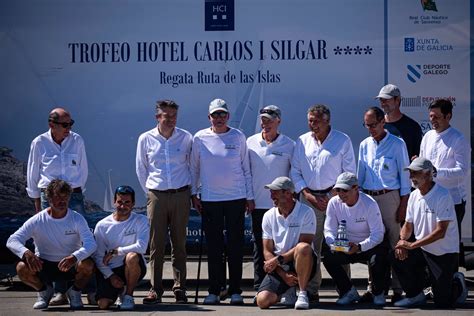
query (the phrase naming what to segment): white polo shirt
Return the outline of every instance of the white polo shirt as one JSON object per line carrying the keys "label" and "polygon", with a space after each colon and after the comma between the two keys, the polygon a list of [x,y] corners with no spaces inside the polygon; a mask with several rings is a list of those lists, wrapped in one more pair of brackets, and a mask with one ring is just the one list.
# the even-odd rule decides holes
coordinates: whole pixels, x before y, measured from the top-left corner
{"label": "white polo shirt", "polygon": [[272,143],[268,144],[263,138],[261,133],[257,133],[247,139],[247,144],[249,155],[255,204],[257,209],[270,209],[273,205],[269,191],[263,187],[270,183],[276,178],[282,176],[289,176],[291,158],[292,158],[295,142],[285,135],[280,134]]}
{"label": "white polo shirt", "polygon": [[276,206],[268,210],[264,215],[262,222],[262,239],[269,239],[274,241],[274,253],[277,255],[285,253],[297,245],[301,234],[314,234],[316,230],[316,218],[313,210],[308,206],[297,201],[294,208],[287,218],[281,215]]}
{"label": "white polo shirt", "polygon": [[290,176],[294,183],[296,192],[299,192],[306,187],[312,190],[323,190],[334,185],[338,176],[344,172],[356,173],[356,165],[354,152],[350,138],[345,134],[332,128],[327,137],[322,144],[319,144],[314,137],[312,132],[308,132],[300,136],[296,143],[291,166]]}
{"label": "white polo shirt", "polygon": [[438,222],[443,221],[450,221],[444,238],[438,240],[430,244],[420,247],[424,250],[437,256],[449,253],[459,253],[459,238],[456,215],[455,216],[454,205],[448,190],[437,184],[424,196],[423,196],[418,189],[411,193],[408,202],[406,217],[407,222],[413,223],[415,238],[419,240],[430,234],[436,227]]}
{"label": "white polo shirt", "polygon": [[455,204],[459,204],[466,199],[466,192],[465,183],[469,168],[470,163],[469,158],[470,150],[470,146],[460,131],[452,127],[450,127],[444,131],[438,134],[435,130],[428,131],[423,137],[420,148],[420,156],[430,160],[437,170],[437,175],[433,180],[448,189]]}

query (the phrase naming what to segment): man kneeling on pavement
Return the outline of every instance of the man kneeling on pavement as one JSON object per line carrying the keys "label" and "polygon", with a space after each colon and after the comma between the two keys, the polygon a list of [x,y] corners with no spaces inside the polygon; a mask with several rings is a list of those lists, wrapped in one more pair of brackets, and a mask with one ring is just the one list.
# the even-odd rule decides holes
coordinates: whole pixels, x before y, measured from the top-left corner
{"label": "man kneeling on pavement", "polygon": [[278,177],[272,183],[265,186],[266,189],[270,189],[271,197],[275,206],[265,213],[262,222],[262,234],[264,254],[264,270],[266,274],[258,290],[256,301],[258,306],[263,309],[267,308],[279,302],[280,296],[289,290],[295,291],[297,285],[300,289],[295,305],[295,309],[309,309],[309,303],[306,290],[308,280],[315,275],[317,258],[311,245],[316,227],[316,220],[315,215],[311,208],[297,201],[294,197],[294,183],[287,177]]}
{"label": "man kneeling on pavement", "polygon": [[328,246],[333,245],[338,237],[338,228],[343,220],[346,224],[346,234],[349,248],[348,252],[332,251],[328,248],[323,251],[322,260],[327,271],[335,282],[340,296],[336,303],[340,305],[347,305],[359,300],[359,295],[351,280],[343,268],[343,265],[354,263],[365,263],[369,265],[369,270],[373,278],[372,289],[374,296],[374,305],[385,305],[384,290],[386,286],[386,274],[388,267],[387,255],[389,246],[383,241],[385,230],[378,205],[374,199],[368,195],[359,191],[357,176],[349,172],[344,172],[338,176],[334,188],[337,193],[328,203],[324,228],[325,239]]}
{"label": "man kneeling on pavement", "polygon": [[[429,272],[434,302],[437,307],[448,308],[464,302],[468,294],[463,273],[457,272],[459,256],[459,235],[454,205],[448,190],[442,187],[434,181],[436,170],[428,159],[420,157],[413,160],[411,164],[406,168],[410,173],[410,178],[416,190],[410,193],[405,222],[400,233],[400,239],[390,257],[393,267],[407,296],[393,305],[400,307],[410,307],[424,304],[427,300],[423,291],[424,286],[426,266]],[[416,239],[413,243],[408,241],[413,232]]]}
{"label": "man kneeling on pavement", "polygon": [[129,186],[118,186],[114,194],[115,212],[97,223],[94,233],[97,243],[97,250],[93,257],[100,272],[97,276],[97,282],[98,286],[96,298],[100,309],[107,309],[117,300],[116,305],[122,310],[133,310],[135,305],[133,295],[134,290],[138,283],[146,275],[146,263],[144,257],[148,245],[150,228],[147,217],[133,212],[135,200],[135,191]]}
{"label": "man kneeling on pavement", "polygon": [[[50,206],[30,218],[13,234],[8,238],[7,247],[21,259],[16,268],[18,276],[23,282],[38,291],[38,301],[33,305],[33,309],[47,309],[54,292],[52,285],[52,281],[61,281],[74,282],[67,292],[71,309],[78,309],[83,307],[81,292],[94,272],[94,263],[89,257],[96,249],[96,243],[84,217],[78,213],[68,208],[68,204],[72,191],[71,186],[64,181],[56,179],[50,182],[46,189],[46,196]],[[35,252],[30,251],[24,244],[32,237],[35,245]]]}

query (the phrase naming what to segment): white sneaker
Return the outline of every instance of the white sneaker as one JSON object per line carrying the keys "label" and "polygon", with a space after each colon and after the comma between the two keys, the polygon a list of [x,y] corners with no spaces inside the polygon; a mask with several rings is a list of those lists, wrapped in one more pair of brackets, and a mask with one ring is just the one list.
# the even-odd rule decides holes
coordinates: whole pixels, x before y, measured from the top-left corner
{"label": "white sneaker", "polygon": [[124,294],[125,296],[126,291],[126,287],[125,285],[122,291],[118,296],[115,302],[115,305],[119,307],[122,303],[123,299]]}
{"label": "white sneaker", "polygon": [[426,303],[426,298],[424,292],[422,291],[416,296],[411,298],[407,298],[407,297],[401,300],[394,303],[394,306],[397,307],[411,307],[419,305],[422,305]]}
{"label": "white sneaker", "polygon": [[245,302],[243,302],[243,297],[239,294],[236,293],[231,295],[230,304],[233,305],[241,305]]}
{"label": "white sneaker", "polygon": [[218,296],[214,294],[210,294],[204,299],[203,304],[206,305],[215,305],[220,303],[220,300]]}
{"label": "white sneaker", "polygon": [[296,303],[294,304],[294,308],[300,310],[309,308],[309,300],[306,294],[304,294],[300,292],[298,295],[298,297]]}
{"label": "white sneaker", "polygon": [[374,295],[373,297],[373,301],[374,305],[378,306],[382,306],[386,304],[386,299],[383,291],[382,293],[378,295]]}
{"label": "white sneaker", "polygon": [[50,301],[54,294],[54,290],[51,285],[47,285],[46,289],[43,291],[37,292],[37,296],[38,298],[34,305],[33,306],[34,309],[44,309],[48,308],[49,304]]}
{"label": "white sneaker", "polygon": [[66,293],[68,297],[70,304],[70,308],[73,309],[79,309],[83,308],[83,304],[81,296],[82,295],[81,291],[77,291],[73,290],[73,287],[70,287]]}
{"label": "white sneaker", "polygon": [[468,295],[468,291],[465,280],[464,274],[460,272],[455,272],[457,273],[454,273],[453,279],[457,279],[459,282],[462,288],[462,291],[458,297],[456,301],[457,304],[463,304],[465,301]]}
{"label": "white sneaker", "polygon": [[134,303],[134,299],[132,296],[128,295],[124,295],[121,300],[120,309],[121,310],[133,310],[135,305]]}
{"label": "white sneaker", "polygon": [[353,286],[348,292],[343,295],[343,297],[339,298],[336,302],[336,304],[341,305],[348,305],[359,300],[360,298],[360,297],[355,287]]}
{"label": "white sneaker", "polygon": [[295,304],[297,300],[296,289],[296,287],[290,287],[286,292],[282,294],[280,301],[281,304],[285,306],[289,306],[293,307]]}

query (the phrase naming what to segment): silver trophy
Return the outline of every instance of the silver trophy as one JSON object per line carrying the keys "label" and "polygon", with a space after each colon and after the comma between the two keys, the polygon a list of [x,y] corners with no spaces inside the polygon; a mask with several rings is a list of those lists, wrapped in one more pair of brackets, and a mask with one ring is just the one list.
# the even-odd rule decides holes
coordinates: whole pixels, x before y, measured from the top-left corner
{"label": "silver trophy", "polygon": [[348,239],[347,238],[347,228],[346,221],[342,219],[338,226],[337,232],[337,236],[334,243],[330,246],[331,250],[334,251],[344,252],[348,252],[350,248]]}

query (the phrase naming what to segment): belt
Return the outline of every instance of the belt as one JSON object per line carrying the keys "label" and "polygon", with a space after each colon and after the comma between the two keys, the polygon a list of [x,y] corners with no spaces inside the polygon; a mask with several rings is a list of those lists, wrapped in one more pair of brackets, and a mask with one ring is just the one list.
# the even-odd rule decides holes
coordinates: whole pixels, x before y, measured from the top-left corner
{"label": "belt", "polygon": [[160,193],[172,193],[170,194],[181,192],[188,190],[189,186],[187,185],[176,189],[160,190],[154,190],[152,191],[156,191]]}
{"label": "belt", "polygon": [[[73,188],[72,191],[74,193],[82,193],[82,191],[81,187],[75,187],[77,188]],[[44,193],[45,191],[46,193],[46,188],[41,188],[40,191]]]}
{"label": "belt", "polygon": [[309,191],[313,194],[326,194],[330,192],[333,188],[333,186],[331,186],[327,188],[322,190],[313,190],[309,189]]}
{"label": "belt", "polygon": [[395,190],[388,189],[378,190],[369,190],[363,189],[363,192],[369,195],[373,196],[377,196],[385,194]]}

